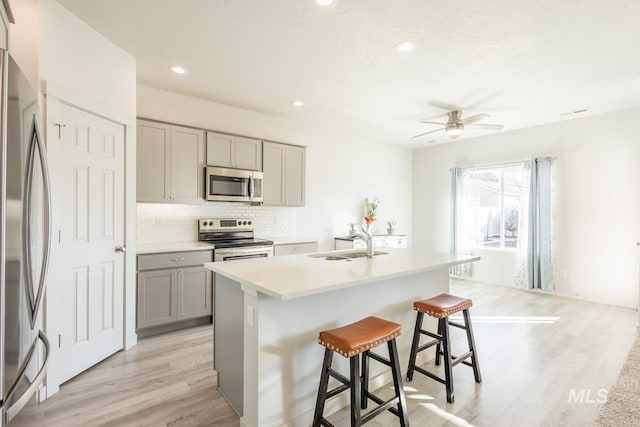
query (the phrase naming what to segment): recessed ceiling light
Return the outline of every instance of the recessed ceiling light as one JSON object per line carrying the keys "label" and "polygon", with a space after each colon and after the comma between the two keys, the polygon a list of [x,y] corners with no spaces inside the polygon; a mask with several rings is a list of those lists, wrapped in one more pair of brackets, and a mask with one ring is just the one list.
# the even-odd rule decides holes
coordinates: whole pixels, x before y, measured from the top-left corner
{"label": "recessed ceiling light", "polygon": [[330,5],[333,1],[334,0],[316,0],[316,3],[321,6],[326,6]]}
{"label": "recessed ceiling light", "polygon": [[415,42],[414,42],[410,40],[406,40],[398,43],[395,47],[398,52],[408,52],[414,49],[415,47]]}
{"label": "recessed ceiling light", "polygon": [[187,69],[181,66],[176,65],[174,66],[169,67],[169,68],[171,71],[177,74],[185,74],[187,73]]}
{"label": "recessed ceiling light", "polygon": [[291,104],[296,107],[301,107],[305,105],[303,101],[297,100],[293,100],[292,99]]}

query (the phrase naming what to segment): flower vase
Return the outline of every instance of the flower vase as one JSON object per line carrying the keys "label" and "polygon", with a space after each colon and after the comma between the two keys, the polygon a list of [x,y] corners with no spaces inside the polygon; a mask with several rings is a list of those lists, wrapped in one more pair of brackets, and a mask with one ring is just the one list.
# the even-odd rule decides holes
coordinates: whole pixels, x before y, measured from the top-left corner
{"label": "flower vase", "polygon": [[394,235],[395,231],[395,228],[391,227],[389,228],[387,228],[387,234],[390,235]]}

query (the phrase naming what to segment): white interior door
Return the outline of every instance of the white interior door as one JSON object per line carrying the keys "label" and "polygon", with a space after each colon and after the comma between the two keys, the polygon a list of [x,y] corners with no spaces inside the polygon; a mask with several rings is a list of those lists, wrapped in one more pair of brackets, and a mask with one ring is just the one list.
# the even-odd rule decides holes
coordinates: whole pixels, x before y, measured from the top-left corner
{"label": "white interior door", "polygon": [[51,155],[54,228],[53,260],[56,264],[49,292],[56,292],[54,306],[48,305],[47,310],[55,310],[51,313],[58,332],[58,345],[52,363],[56,383],[60,384],[123,348],[123,314],[124,254],[116,249],[124,243],[124,126],[60,102],[49,102],[48,107],[48,144]]}

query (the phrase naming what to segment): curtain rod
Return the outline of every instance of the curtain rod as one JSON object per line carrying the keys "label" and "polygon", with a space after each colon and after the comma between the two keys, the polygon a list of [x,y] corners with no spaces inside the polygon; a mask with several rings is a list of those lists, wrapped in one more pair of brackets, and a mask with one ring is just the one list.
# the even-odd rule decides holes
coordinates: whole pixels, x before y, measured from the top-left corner
{"label": "curtain rod", "polygon": [[[532,158],[524,160],[519,160],[507,162],[495,163],[475,166],[471,166],[457,167],[460,169],[484,168],[489,168],[493,167],[513,165],[521,163],[530,162]],[[556,156],[539,156],[549,160],[556,160],[559,158]],[[450,172],[451,170],[454,168],[450,168]]]}

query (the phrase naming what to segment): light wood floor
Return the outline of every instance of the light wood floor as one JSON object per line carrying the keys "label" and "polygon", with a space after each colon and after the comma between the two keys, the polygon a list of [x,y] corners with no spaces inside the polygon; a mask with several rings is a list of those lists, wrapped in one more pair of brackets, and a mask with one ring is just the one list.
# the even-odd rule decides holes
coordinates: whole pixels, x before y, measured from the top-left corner
{"label": "light wood floor", "polygon": [[[455,404],[446,404],[443,386],[416,373],[413,382],[406,384],[411,426],[591,426],[598,409],[597,393],[612,386],[636,334],[637,311],[468,281],[453,281],[450,292],[475,300],[471,312],[483,379],[483,384],[475,384],[471,368],[460,365],[454,368]],[[141,340],[133,350],[119,353],[64,385],[59,393],[37,407],[34,412],[19,415],[30,426],[199,426],[239,426],[239,420],[215,388],[212,368],[212,331],[210,325]],[[386,412],[366,425],[382,427],[397,425],[396,418]],[[461,331],[452,327],[454,349],[462,349],[465,342]],[[348,412],[344,410],[328,418],[338,425],[348,425]],[[583,403],[569,402],[571,389],[576,396],[582,389]]]}
{"label": "light wood floor", "polygon": [[213,362],[212,325],[206,325],[143,339],[132,350],[118,353],[63,385],[58,393],[41,404],[20,413],[16,421],[16,426],[85,426],[215,426],[226,427],[239,426],[239,419],[217,390]]}

